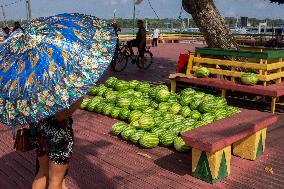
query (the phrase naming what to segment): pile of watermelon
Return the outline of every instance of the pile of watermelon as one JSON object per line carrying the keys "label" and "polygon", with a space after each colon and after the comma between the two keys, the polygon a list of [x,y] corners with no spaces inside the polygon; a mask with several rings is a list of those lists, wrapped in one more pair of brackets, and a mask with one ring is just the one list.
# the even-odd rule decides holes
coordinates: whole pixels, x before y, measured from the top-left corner
{"label": "pile of watermelon", "polygon": [[174,146],[177,151],[186,152],[190,149],[179,135],[184,132],[188,131],[227,117],[239,112],[238,108],[228,106],[225,98],[220,97],[216,97],[212,95],[197,91],[191,88],[186,88],[179,94],[169,92],[168,86],[162,85],[153,87],[148,83],[135,80],[131,81],[126,81],[120,80],[114,77],[110,77],[105,83],[98,86],[93,87],[90,92],[95,97],[91,99],[84,99],[80,107],[89,111],[95,112],[115,118],[125,122],[119,122],[113,125],[112,129],[113,135],[120,135],[124,140],[128,140],[145,148],[153,148],[159,145],[166,147]]}

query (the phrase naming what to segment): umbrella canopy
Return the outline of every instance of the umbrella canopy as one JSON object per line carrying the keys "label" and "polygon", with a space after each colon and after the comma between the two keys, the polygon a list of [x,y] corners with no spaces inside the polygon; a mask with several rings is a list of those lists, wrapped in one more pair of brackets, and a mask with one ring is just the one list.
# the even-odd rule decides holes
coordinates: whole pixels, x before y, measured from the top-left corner
{"label": "umbrella canopy", "polygon": [[5,124],[10,125],[23,125],[43,119],[69,107],[83,95],[87,93],[90,86],[93,86],[108,66],[112,59],[115,50],[116,42],[115,34],[112,27],[105,22],[95,17],[79,14],[61,14],[51,17],[34,19],[22,26],[22,29],[17,29],[9,38],[4,41],[0,47],[0,121]]}

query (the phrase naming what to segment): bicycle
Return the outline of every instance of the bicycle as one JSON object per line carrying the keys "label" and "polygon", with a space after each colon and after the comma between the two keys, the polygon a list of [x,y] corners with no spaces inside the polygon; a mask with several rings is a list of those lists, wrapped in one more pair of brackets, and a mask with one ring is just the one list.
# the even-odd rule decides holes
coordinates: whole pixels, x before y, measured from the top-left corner
{"label": "bicycle", "polygon": [[116,72],[120,72],[124,70],[127,66],[129,60],[131,60],[132,65],[133,64],[136,64],[139,69],[143,69],[146,70],[150,67],[153,62],[153,55],[151,51],[150,52],[150,47],[146,47],[145,49],[144,58],[144,65],[141,65],[141,58],[139,55],[139,50],[135,56],[135,58],[133,58],[130,52],[129,48],[127,48],[127,44],[126,43],[122,43],[114,56],[112,63],[112,70]]}

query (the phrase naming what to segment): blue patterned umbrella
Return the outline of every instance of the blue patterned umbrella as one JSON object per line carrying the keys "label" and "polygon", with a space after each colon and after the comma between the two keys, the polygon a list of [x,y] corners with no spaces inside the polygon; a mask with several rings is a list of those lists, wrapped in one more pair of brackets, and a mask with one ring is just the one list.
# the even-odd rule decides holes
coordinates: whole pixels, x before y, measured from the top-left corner
{"label": "blue patterned umbrella", "polygon": [[23,125],[43,119],[69,107],[83,95],[87,93],[90,86],[93,86],[108,66],[112,59],[116,44],[116,38],[112,27],[105,22],[94,17],[80,14],[61,14],[55,16],[35,19],[23,25],[21,29],[16,30],[13,34],[0,45],[0,122],[11,126],[16,125]]}

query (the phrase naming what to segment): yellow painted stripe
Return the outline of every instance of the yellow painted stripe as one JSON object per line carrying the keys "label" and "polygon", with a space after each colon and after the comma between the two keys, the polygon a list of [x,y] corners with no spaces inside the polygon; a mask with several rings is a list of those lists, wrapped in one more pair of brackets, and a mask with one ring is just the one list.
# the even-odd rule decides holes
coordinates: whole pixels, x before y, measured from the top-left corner
{"label": "yellow painted stripe", "polygon": [[196,169],[201,155],[202,151],[201,151],[197,149],[192,148],[192,172],[195,172]]}

